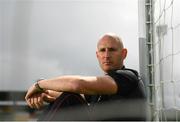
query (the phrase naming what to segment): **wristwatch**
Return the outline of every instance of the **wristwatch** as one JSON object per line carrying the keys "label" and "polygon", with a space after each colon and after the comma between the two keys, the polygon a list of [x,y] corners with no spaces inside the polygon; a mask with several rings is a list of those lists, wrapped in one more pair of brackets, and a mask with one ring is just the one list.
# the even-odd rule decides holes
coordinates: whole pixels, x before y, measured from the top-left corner
{"label": "wristwatch", "polygon": [[40,87],[38,82],[42,80],[44,80],[44,78],[39,78],[41,79],[36,80],[35,86],[38,92],[41,92],[46,91],[44,89]]}

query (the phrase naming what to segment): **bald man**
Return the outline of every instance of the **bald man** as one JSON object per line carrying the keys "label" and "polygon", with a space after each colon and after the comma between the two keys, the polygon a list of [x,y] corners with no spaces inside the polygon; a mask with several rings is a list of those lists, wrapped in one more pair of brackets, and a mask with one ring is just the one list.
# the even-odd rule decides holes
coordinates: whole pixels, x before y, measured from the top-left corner
{"label": "bald man", "polygon": [[[134,99],[145,99],[145,95],[143,83],[139,78],[137,71],[130,69],[125,68],[124,64],[124,60],[127,55],[127,50],[124,46],[122,41],[120,37],[115,34],[111,33],[107,33],[100,38],[97,45],[96,55],[99,62],[99,64],[105,75],[103,76],[76,76],[72,75],[60,76],[55,78],[44,80],[39,80],[29,88],[25,97],[28,104],[31,108],[35,108],[40,109],[43,105],[44,101],[52,103],[51,104],[50,108],[46,117],[49,120],[77,120],[81,119],[76,116],[71,116],[67,113],[67,118],[64,114],[60,117],[61,113],[60,109],[71,106],[75,106],[79,105],[86,106],[90,106],[94,103],[101,103],[115,100]],[[88,108],[84,108],[81,112],[86,114]],[[87,119],[82,117],[83,119]]]}

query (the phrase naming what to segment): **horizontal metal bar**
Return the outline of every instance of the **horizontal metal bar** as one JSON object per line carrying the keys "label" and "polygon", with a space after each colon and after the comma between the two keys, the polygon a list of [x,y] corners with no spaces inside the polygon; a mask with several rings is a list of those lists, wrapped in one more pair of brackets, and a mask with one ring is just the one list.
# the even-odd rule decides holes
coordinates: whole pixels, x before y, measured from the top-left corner
{"label": "horizontal metal bar", "polygon": [[146,24],[152,24],[154,22],[150,21],[146,21]]}
{"label": "horizontal metal bar", "polygon": [[145,6],[152,6],[152,4],[150,3],[145,3]]}
{"label": "horizontal metal bar", "polygon": [[0,106],[11,106],[15,105],[20,106],[26,106],[28,104],[24,101],[0,101]]}
{"label": "horizontal metal bar", "polygon": [[156,85],[152,84],[148,84],[147,86],[150,87],[154,87]]}

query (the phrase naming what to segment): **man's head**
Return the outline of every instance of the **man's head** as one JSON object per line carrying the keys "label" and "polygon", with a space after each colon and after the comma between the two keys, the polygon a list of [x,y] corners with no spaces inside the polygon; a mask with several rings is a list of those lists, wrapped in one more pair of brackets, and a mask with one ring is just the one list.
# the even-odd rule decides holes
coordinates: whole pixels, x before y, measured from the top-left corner
{"label": "man's head", "polygon": [[110,33],[108,33],[106,34],[100,38],[99,43],[98,41],[96,55],[98,59],[100,66],[104,72],[107,72],[111,70],[117,69],[121,69],[123,65],[123,61],[126,57],[127,53],[127,49],[124,48],[122,41],[116,34]]}

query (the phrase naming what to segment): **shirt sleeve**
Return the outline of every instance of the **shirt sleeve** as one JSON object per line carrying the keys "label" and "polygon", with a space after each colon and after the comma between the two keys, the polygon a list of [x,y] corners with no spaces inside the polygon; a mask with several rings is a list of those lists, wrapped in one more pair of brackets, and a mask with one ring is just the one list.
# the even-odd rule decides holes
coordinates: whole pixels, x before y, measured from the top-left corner
{"label": "shirt sleeve", "polygon": [[125,96],[129,94],[136,88],[138,83],[138,79],[136,75],[131,71],[127,70],[117,70],[115,71],[110,71],[108,74],[109,76],[113,78],[116,83],[118,87],[117,95],[118,94],[122,96]]}

